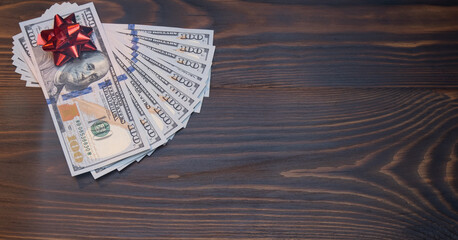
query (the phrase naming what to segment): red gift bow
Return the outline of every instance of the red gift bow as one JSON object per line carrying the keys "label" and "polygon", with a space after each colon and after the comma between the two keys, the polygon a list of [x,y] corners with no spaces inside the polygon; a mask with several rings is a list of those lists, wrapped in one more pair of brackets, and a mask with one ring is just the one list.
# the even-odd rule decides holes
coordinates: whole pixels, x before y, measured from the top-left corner
{"label": "red gift bow", "polygon": [[73,13],[64,19],[60,15],[56,14],[54,20],[54,29],[43,30],[38,37],[38,44],[42,46],[43,50],[53,52],[55,66],[60,66],[73,58],[78,58],[83,51],[95,51],[96,48],[90,37],[93,31],[92,27],[80,26],[76,21],[75,14]]}

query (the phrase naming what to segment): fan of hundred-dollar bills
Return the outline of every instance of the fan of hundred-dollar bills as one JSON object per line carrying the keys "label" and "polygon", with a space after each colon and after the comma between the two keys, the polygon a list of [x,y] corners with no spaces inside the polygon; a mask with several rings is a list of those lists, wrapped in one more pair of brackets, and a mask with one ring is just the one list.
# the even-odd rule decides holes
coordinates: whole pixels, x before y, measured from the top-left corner
{"label": "fan of hundred-dollar bills", "polygon": [[[192,113],[199,112],[204,98],[209,96],[210,72],[214,51],[212,30],[193,29],[127,24],[102,24],[92,3],[82,5],[63,3],[53,5],[40,17],[19,23],[22,31],[13,37],[13,64],[27,87],[41,87],[45,97],[44,104],[48,105],[66,160],[72,176],[90,172],[94,178],[98,178],[114,170],[120,171],[130,164],[139,161],[172,138],[176,132],[185,127]],[[45,51],[37,42],[42,30],[53,29],[54,18],[56,14],[65,17],[73,13],[78,24],[92,28],[90,39],[98,50],[82,52],[79,56],[59,66],[55,65],[52,52]]]}

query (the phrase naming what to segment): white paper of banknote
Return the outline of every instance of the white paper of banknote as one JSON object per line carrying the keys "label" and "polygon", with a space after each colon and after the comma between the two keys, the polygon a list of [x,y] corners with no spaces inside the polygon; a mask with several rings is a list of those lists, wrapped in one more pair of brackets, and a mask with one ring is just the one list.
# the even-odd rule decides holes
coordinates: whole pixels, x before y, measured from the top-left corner
{"label": "white paper of banknote", "polygon": [[198,99],[186,92],[179,89],[166,80],[156,72],[149,70],[138,62],[137,59],[130,59],[123,53],[118,51],[116,53],[124,64],[128,66],[132,74],[136,76],[151,94],[156,94],[169,111],[176,115],[178,120],[184,123],[192,113],[194,108],[198,102]]}
{"label": "white paper of banknote", "polygon": [[[157,51],[153,51],[150,47],[139,45],[129,47],[129,44],[125,42],[121,43],[123,39],[117,40],[115,45],[118,50],[122,50],[124,52],[131,52],[132,57],[136,58],[143,63],[147,62],[149,68],[155,69],[163,74],[164,78],[171,80],[172,83],[177,83],[176,86],[180,88],[186,88],[193,93],[194,96],[198,96],[199,101],[202,102],[204,96],[208,95],[209,91],[209,86],[210,80],[209,76],[197,71],[190,66],[182,65],[182,61],[176,61],[178,52],[177,54],[163,50]],[[205,66],[209,68],[211,64],[201,63],[196,61],[194,66]],[[196,107],[194,111],[199,113],[201,104],[200,102]],[[186,58],[181,56],[177,59],[184,59]],[[200,94],[203,88],[204,94]]]}
{"label": "white paper of banknote", "polygon": [[[205,89],[204,83],[200,83],[202,79],[195,79],[181,78],[178,76],[179,74],[171,69],[164,66],[165,62],[168,61],[174,66],[178,68],[187,68],[177,63],[170,57],[167,58],[145,46],[136,46],[133,50],[134,44],[128,44],[125,39],[117,39],[112,41],[114,48],[120,51],[130,59],[135,61],[141,59],[147,62],[151,62],[148,65],[153,73],[159,71],[161,72],[163,77],[173,85],[181,89],[185,89],[187,95],[197,96]],[[173,53],[163,51],[167,55],[173,55]],[[148,52],[138,51],[139,48]],[[159,79],[162,83],[165,80]],[[161,58],[167,59],[165,61]],[[109,32],[108,34],[113,34]]]}
{"label": "white paper of banknote", "polygon": [[13,55],[23,59],[25,65],[24,68],[33,78],[31,81],[38,83],[36,79],[38,78],[36,76],[37,74],[31,60],[30,55],[28,52],[24,37],[22,33],[20,33],[13,36]]}
{"label": "white paper of banknote", "polygon": [[117,170],[117,168],[126,165],[124,164],[129,164],[136,161],[137,159],[141,159],[146,156],[146,153],[141,153],[124,159],[114,163],[109,164],[91,171],[91,174],[95,180],[115,170]]}
{"label": "white paper of banknote", "polygon": [[160,130],[165,137],[169,138],[175,134],[179,130],[183,128],[183,124],[177,119],[177,115],[169,111],[160,98],[156,95],[151,93],[145,86],[140,79],[137,78],[128,67],[122,62],[120,57],[115,53],[114,54],[117,63],[124,73],[125,78],[128,88],[132,90],[132,92],[138,95],[141,102],[142,102],[155,123],[158,125]]}
{"label": "white paper of banknote", "polygon": [[[205,85],[191,80],[171,69],[165,66],[165,62],[159,59],[153,60],[154,64],[146,60],[141,56],[139,55],[130,59],[125,56],[129,56],[128,49],[121,50],[117,48],[121,55],[125,57],[125,61],[131,63],[132,68],[135,69],[134,74],[139,75],[139,78],[143,78],[147,82],[155,81],[164,84],[164,88],[168,88],[173,94],[174,98],[180,99],[187,111],[192,112],[198,111],[203,99],[202,91],[205,87]],[[189,114],[184,114],[179,119],[186,124],[189,118]]]}
{"label": "white paper of banknote", "polygon": [[125,97],[127,93],[123,90],[117,79],[112,52],[93,4],[89,3],[80,6],[68,8],[60,13],[63,18],[72,13],[76,15],[77,22],[84,26],[92,27],[94,31],[90,38],[97,47],[97,51],[83,52],[79,58],[71,60],[60,67],[54,65],[51,53],[43,51],[41,46],[37,45],[37,36],[43,30],[53,28],[54,16],[45,16],[20,23],[21,30],[24,35],[26,44],[30,52],[31,59],[37,73],[37,80],[40,84],[47,103],[72,176],[87,172],[134,155],[151,150],[145,132],[140,129],[141,124],[130,99]]}
{"label": "white paper of banknote", "polygon": [[205,61],[213,58],[215,47],[211,45],[202,44],[184,40],[178,39],[170,40],[155,36],[143,31],[133,31],[113,30],[109,28],[112,32],[122,35],[127,35],[133,38],[134,41],[141,40],[145,41],[152,46],[156,46],[161,48],[170,50],[174,52],[181,52],[197,60]]}
{"label": "white paper of banknote", "polygon": [[[165,66],[167,65],[165,61],[161,59],[161,55],[149,49],[147,53],[145,53],[138,51],[134,51],[118,41],[115,41],[114,48],[124,53],[133,59],[139,60],[141,65],[147,67],[152,71],[160,73],[162,77],[173,84],[173,85],[194,96],[199,96],[205,87],[205,82],[200,78],[195,78],[187,77],[172,68]],[[174,66],[178,68],[175,64]]]}
{"label": "white paper of banknote", "polygon": [[149,36],[171,41],[178,40],[185,41],[190,43],[208,45],[213,46],[213,30],[201,29],[191,29],[171,27],[157,26],[144,25],[138,24],[116,24],[104,23],[104,28],[108,31],[116,31],[125,33],[129,33],[133,35],[137,35],[139,31],[148,34]]}
{"label": "white paper of banknote", "polygon": [[134,50],[141,52],[145,49],[149,49],[149,51],[153,51],[160,54],[162,59],[167,60],[171,60],[175,64],[196,74],[200,74],[207,79],[209,75],[215,48],[214,46],[192,45],[182,41],[175,41],[175,42],[163,40],[158,38],[151,38],[139,35],[120,34],[115,32],[108,32],[109,35],[114,36],[118,36],[118,40],[129,46]]}
{"label": "white paper of banknote", "polygon": [[151,115],[146,112],[148,111],[143,104],[141,104],[138,98],[138,95],[133,93],[126,85],[125,87],[127,90],[129,96],[132,100],[135,110],[138,114],[142,126],[141,130],[147,132],[147,139],[149,143],[152,150],[133,156],[111,164],[109,164],[91,171],[92,176],[96,179],[100,177],[105,175],[113,170],[122,169],[127,165],[131,164],[132,162],[139,161],[147,155],[150,156],[155,149],[166,143],[167,139],[166,138],[159,129],[159,127],[151,116]]}

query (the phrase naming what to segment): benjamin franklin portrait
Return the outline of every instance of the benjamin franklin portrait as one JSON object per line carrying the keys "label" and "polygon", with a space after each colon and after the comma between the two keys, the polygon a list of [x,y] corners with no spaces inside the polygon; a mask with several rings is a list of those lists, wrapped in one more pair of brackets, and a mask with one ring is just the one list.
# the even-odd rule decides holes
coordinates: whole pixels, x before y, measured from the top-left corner
{"label": "benjamin franklin portrait", "polygon": [[78,58],[73,59],[59,67],[55,66],[51,56],[47,54],[41,60],[39,64],[49,96],[57,99],[62,91],[69,92],[85,89],[92,83],[101,79],[109,72],[109,64],[107,56],[103,53],[99,51],[92,51],[90,52],[82,52]]}

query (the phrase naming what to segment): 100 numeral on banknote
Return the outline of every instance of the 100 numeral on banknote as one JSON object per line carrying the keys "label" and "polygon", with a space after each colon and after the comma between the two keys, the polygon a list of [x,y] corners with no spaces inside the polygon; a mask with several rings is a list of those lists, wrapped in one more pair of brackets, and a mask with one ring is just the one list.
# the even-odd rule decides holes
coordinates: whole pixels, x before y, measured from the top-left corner
{"label": "100 numeral on banknote", "polygon": [[[87,172],[130,156],[149,150],[151,150],[144,131],[139,131],[140,122],[131,100],[128,92],[121,88],[118,82],[111,49],[106,40],[105,34],[93,4],[89,3],[72,9],[76,16],[77,22],[84,26],[92,27],[94,31],[91,39],[97,47],[96,51],[82,52],[79,58],[74,59],[58,67],[54,65],[51,53],[43,51],[41,46],[37,45],[37,38],[41,31],[53,27],[53,17],[38,18],[20,23],[21,29],[25,36],[32,61],[35,67],[36,76],[45,96],[50,111],[72,176]],[[62,13],[63,17],[71,13]]]}

